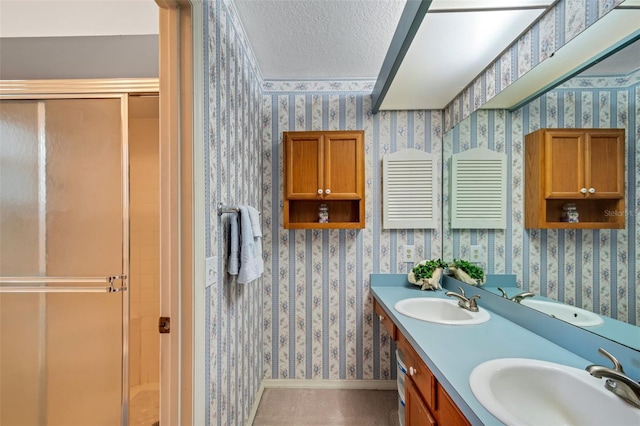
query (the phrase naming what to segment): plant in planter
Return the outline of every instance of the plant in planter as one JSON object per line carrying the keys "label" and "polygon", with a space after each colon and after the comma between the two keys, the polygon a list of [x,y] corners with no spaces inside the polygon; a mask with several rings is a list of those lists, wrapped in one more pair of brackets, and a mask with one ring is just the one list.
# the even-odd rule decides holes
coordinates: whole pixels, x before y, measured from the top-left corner
{"label": "plant in planter", "polygon": [[408,274],[408,281],[413,284],[421,286],[421,290],[432,290],[441,289],[440,280],[444,270],[448,265],[440,259],[436,260],[424,260],[416,264]]}
{"label": "plant in planter", "polygon": [[479,286],[483,285],[485,282],[485,275],[483,269],[467,261],[461,259],[459,260],[454,259],[454,260],[449,267],[449,270],[454,277],[459,280],[468,284]]}

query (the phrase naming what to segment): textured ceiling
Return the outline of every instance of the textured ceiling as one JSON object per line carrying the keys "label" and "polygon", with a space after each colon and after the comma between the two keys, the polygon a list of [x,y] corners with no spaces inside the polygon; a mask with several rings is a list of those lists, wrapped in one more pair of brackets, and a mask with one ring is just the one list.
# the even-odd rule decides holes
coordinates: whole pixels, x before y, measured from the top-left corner
{"label": "textured ceiling", "polygon": [[378,75],[405,4],[404,0],[233,0],[254,52],[263,78],[267,80],[281,79],[376,79]]}

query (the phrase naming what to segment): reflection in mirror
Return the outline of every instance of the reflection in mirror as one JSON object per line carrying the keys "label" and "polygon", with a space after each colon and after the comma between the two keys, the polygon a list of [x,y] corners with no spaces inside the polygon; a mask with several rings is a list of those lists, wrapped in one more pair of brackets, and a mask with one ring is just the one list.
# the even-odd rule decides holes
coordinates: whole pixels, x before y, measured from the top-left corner
{"label": "reflection in mirror", "polygon": [[[480,110],[465,119],[443,137],[443,255],[445,259],[468,259],[471,245],[481,245],[481,265],[488,274],[515,274],[516,281],[513,287],[505,289],[510,297],[521,291],[530,291],[536,294],[535,298],[562,302],[601,315],[605,322],[601,325],[584,328],[640,351],[640,290],[637,286],[640,269],[636,254],[636,243],[640,237],[637,218],[640,204],[640,188],[636,175],[640,162],[635,148],[640,146],[640,79],[640,41],[637,41],[599,64],[515,110]],[[626,229],[524,229],[524,136],[539,128],[625,128],[627,168],[626,175]],[[481,229],[452,229],[449,225],[449,159],[452,154],[478,147],[483,147],[507,154],[507,226],[505,230]],[[623,58],[627,63],[625,71],[618,68],[612,75],[609,70],[620,64],[615,58]],[[501,294],[488,283],[483,289]]]}

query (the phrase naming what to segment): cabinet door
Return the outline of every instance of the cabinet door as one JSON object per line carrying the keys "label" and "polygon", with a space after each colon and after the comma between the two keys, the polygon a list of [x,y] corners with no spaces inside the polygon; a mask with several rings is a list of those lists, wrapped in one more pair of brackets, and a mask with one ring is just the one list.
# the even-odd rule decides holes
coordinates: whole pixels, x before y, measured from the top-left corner
{"label": "cabinet door", "polygon": [[406,426],[436,426],[436,422],[433,416],[419,395],[411,379],[407,379],[405,383],[405,420]]}
{"label": "cabinet door", "polygon": [[323,180],[323,161],[322,154],[323,138],[322,133],[318,132],[290,133],[284,133],[284,148],[285,186],[286,198],[291,199],[317,199],[321,197],[324,191]]}
{"label": "cabinet door", "polygon": [[343,199],[358,200],[364,192],[363,153],[363,132],[349,131],[351,132],[332,132],[325,135],[324,142],[324,165],[325,169],[324,180],[324,195],[326,199]]}
{"label": "cabinet door", "polygon": [[586,197],[593,198],[615,199],[624,197],[624,134],[623,130],[607,130],[602,132],[592,131],[586,134],[586,179],[585,186],[587,189]]}
{"label": "cabinet door", "polygon": [[574,199],[581,199],[585,196],[580,192],[585,185],[584,157],[585,143],[585,134],[574,130],[552,130],[545,133],[545,159],[544,163],[545,183],[545,198]]}
{"label": "cabinet door", "polygon": [[436,412],[439,424],[450,426],[470,426],[469,422],[461,412],[451,398],[442,387],[440,383],[438,383],[437,394],[438,407]]}

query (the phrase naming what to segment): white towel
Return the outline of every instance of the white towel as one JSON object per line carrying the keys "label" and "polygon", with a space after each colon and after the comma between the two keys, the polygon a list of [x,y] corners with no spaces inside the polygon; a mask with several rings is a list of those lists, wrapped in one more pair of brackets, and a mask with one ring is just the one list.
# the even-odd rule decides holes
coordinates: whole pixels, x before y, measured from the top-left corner
{"label": "white towel", "polygon": [[261,275],[260,266],[256,254],[254,239],[248,207],[243,205],[244,206],[239,206],[240,214],[240,268],[237,280],[238,283],[249,283],[257,278]]}
{"label": "white towel", "polygon": [[228,263],[228,273],[231,275],[238,275],[240,262],[240,248],[239,243],[240,239],[240,235],[238,223],[239,219],[240,219],[239,214],[233,214],[230,218],[230,236],[229,234],[230,245]]}
{"label": "white towel", "polygon": [[260,214],[255,208],[251,206],[247,206],[248,211],[254,240],[255,254],[256,260],[260,274],[264,273],[264,265],[262,251],[262,234],[260,220]]}

